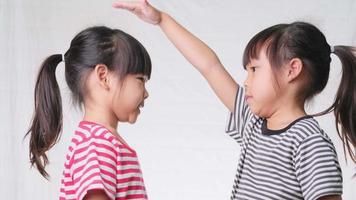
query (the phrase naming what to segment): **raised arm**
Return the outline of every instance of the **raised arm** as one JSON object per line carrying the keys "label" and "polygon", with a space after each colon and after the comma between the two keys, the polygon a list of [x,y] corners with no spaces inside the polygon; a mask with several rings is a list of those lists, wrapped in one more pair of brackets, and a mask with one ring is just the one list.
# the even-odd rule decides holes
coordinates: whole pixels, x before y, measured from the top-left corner
{"label": "raised arm", "polygon": [[235,97],[238,85],[233,79],[223,66],[214,51],[211,49],[203,42],[192,34],[167,14],[158,10],[150,5],[146,0],[140,0],[142,1],[128,2],[119,1],[113,4],[113,7],[127,10],[133,13],[146,22],[159,25],[162,30],[168,38],[189,62],[203,75],[219,98],[230,111],[234,111],[234,105]]}

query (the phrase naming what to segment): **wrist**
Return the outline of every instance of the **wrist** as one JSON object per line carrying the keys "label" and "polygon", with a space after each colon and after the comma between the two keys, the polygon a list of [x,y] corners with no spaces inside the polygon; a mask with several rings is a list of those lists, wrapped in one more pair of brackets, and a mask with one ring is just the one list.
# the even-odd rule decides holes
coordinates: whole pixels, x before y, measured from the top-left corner
{"label": "wrist", "polygon": [[165,21],[167,17],[168,17],[170,16],[166,13],[162,11],[160,11],[159,14],[159,20],[157,24],[157,25],[161,26],[163,22],[164,21]]}

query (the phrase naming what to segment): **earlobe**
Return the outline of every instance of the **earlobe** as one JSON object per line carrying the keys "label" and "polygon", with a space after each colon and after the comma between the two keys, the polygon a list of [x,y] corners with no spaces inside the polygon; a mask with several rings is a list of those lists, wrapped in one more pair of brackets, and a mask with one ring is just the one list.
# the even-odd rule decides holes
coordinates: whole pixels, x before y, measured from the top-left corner
{"label": "earlobe", "polygon": [[98,64],[97,66],[96,64],[94,71],[95,69],[95,74],[100,85],[101,86],[105,89],[107,90],[110,89],[109,78],[109,70],[107,66],[103,64]]}
{"label": "earlobe", "polygon": [[289,81],[290,82],[294,80],[301,75],[302,70],[303,68],[303,64],[301,59],[297,58],[294,58],[290,60],[288,67],[288,72],[287,76]]}

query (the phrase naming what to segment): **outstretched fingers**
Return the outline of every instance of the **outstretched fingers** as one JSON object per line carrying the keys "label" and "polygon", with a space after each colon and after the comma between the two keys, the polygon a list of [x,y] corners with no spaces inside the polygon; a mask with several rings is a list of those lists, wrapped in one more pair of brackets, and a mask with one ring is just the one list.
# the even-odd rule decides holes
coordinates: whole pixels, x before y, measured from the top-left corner
{"label": "outstretched fingers", "polygon": [[136,15],[141,19],[149,23],[153,24],[157,24],[161,21],[161,16],[160,11],[156,9],[149,4],[147,0],[142,0],[138,1],[117,1],[111,5],[115,8],[127,10]]}
{"label": "outstretched fingers", "polygon": [[139,9],[145,9],[149,4],[147,0],[142,0],[138,1],[117,1],[112,4],[112,5],[114,8],[118,8],[127,10],[132,11]]}
{"label": "outstretched fingers", "polygon": [[122,1],[118,1],[116,2],[115,2],[111,5],[115,8],[117,8],[124,9],[129,11],[133,11],[140,7],[139,3],[137,2],[132,2]]}

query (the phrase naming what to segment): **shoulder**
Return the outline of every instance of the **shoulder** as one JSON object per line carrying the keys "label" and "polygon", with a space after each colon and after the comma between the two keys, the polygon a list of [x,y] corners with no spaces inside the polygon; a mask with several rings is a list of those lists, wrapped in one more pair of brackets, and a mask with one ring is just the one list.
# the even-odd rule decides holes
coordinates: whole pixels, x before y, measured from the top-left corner
{"label": "shoulder", "polygon": [[74,144],[73,153],[76,158],[88,155],[94,153],[98,156],[111,155],[113,158],[117,156],[118,146],[114,136],[108,129],[101,125],[90,122],[81,121],[74,135],[72,140],[72,144]]}
{"label": "shoulder", "polygon": [[90,122],[82,121],[75,132],[75,137],[74,137],[77,141],[78,144],[84,143],[90,141],[99,141],[111,143],[113,146],[115,143],[115,138],[111,132],[108,129],[101,125]]}
{"label": "shoulder", "polygon": [[311,152],[317,152],[321,153],[321,151],[326,151],[330,154],[336,155],[336,151],[334,145],[332,141],[329,137],[320,127],[317,121],[312,117],[308,117],[296,123],[288,130],[294,144],[294,155],[301,154],[307,154]]}
{"label": "shoulder", "polygon": [[300,120],[292,126],[290,128],[287,132],[290,137],[293,144],[295,153],[296,153],[304,149],[313,148],[319,148],[322,146],[327,147],[334,152],[336,152],[333,144],[331,140],[327,134],[322,130],[318,123],[313,117],[310,116]]}
{"label": "shoulder", "polygon": [[306,141],[311,140],[314,138],[318,138],[323,139],[329,142],[331,142],[330,138],[328,136],[321,128],[318,123],[313,117],[309,116],[305,118],[301,120],[300,120],[291,127],[288,131],[292,134],[294,138],[296,143],[302,143]]}

